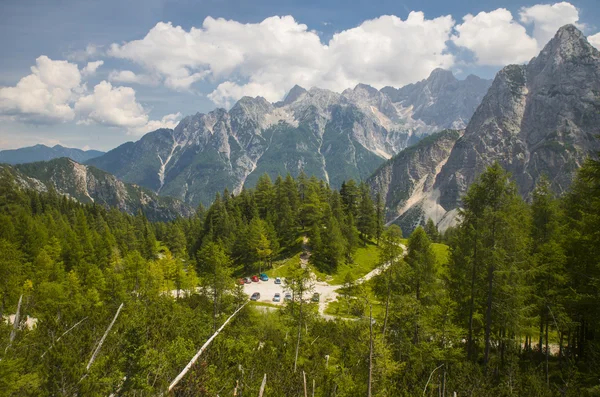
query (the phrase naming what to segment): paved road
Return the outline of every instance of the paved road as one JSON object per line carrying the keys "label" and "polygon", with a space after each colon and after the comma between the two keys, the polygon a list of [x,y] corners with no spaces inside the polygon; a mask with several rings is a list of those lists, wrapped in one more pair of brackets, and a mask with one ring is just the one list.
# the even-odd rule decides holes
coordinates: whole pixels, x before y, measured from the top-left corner
{"label": "paved road", "polygon": [[[283,299],[284,295],[288,291],[283,283],[278,285],[274,283],[274,279],[270,279],[266,282],[260,281],[244,285],[244,292],[250,296],[255,292],[259,292],[261,296],[258,302],[266,302],[278,305],[284,305]],[[316,277],[313,272],[312,277],[312,292],[307,292],[304,298],[309,300],[314,292],[319,293],[320,297],[319,308],[319,313],[323,316],[327,305],[331,302],[336,300],[338,296],[337,291],[342,285],[330,285],[323,281],[316,281]],[[369,272],[364,276],[356,280],[356,284],[364,283],[382,272],[389,267],[389,262]],[[305,251],[301,257],[301,266],[306,266],[311,253],[305,247]],[[272,301],[275,293],[281,293],[281,302],[277,303]],[[402,246],[405,253],[407,248]]]}
{"label": "paved road", "polygon": [[[249,296],[256,292],[260,293],[261,297],[258,301],[273,304],[277,306],[281,306],[285,303],[283,299],[286,292],[291,292],[286,287],[284,283],[280,284],[275,284],[275,279],[270,279],[267,281],[261,281],[244,284],[244,292]],[[337,290],[341,288],[341,285],[330,285],[323,281],[317,281],[316,276],[313,272],[311,276],[312,291],[305,293],[304,299],[309,300],[314,292],[320,294],[319,313],[326,318],[334,318],[334,316],[325,315],[324,312],[329,303],[336,300],[338,296]],[[364,276],[356,280],[356,284],[364,283],[382,272],[389,267],[389,262],[373,270]],[[303,267],[307,266],[311,254],[308,248],[307,239],[305,236],[303,244],[304,251],[300,258],[300,262]],[[274,293],[280,293],[281,298],[279,302],[273,302]],[[405,256],[407,251],[406,246],[402,245]],[[177,291],[173,290],[171,294],[176,297]]]}

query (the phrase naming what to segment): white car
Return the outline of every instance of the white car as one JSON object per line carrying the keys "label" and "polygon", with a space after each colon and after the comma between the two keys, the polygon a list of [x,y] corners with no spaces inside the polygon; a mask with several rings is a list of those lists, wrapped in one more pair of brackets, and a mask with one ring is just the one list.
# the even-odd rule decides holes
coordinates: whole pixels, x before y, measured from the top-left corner
{"label": "white car", "polygon": [[280,302],[281,297],[280,293],[275,293],[274,297],[273,298],[273,302]]}

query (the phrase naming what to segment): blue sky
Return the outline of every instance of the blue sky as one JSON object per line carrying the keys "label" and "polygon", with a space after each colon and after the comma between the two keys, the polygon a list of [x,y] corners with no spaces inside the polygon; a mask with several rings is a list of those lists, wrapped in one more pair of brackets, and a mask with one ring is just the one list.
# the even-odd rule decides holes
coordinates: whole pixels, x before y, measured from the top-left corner
{"label": "blue sky", "polygon": [[18,147],[41,143],[107,150],[161,126],[174,126],[182,116],[233,104],[242,95],[261,95],[272,101],[280,99],[293,84],[314,85],[339,91],[363,81],[379,88],[386,85],[399,86],[425,78],[436,67],[451,68],[460,79],[471,73],[490,79],[505,64],[527,62],[550,38],[557,28],[567,23],[576,23],[595,45],[600,45],[599,25],[600,6],[597,0],[573,0],[567,3],[507,0],[457,1],[235,1],[147,0],[141,1],[3,0],[0,10],[0,49],[3,55],[0,69],[0,149]]}

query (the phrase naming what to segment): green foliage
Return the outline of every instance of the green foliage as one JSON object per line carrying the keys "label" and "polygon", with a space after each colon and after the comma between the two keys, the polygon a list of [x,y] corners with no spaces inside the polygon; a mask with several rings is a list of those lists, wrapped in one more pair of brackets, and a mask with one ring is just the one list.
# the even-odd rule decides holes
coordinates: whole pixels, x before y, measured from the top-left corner
{"label": "green foliage", "polygon": [[[0,175],[0,290],[2,319],[16,312],[20,297],[22,322],[16,331],[5,321],[0,322],[0,395],[14,396],[89,395],[159,395],[202,345],[246,297],[234,279],[261,270],[286,279],[284,288],[295,297],[277,308],[259,304],[246,307],[212,343],[175,390],[174,395],[232,395],[237,384],[238,395],[257,395],[263,375],[267,373],[267,395],[303,395],[303,371],[310,391],[315,381],[315,396],[354,396],[367,394],[370,341],[369,307],[373,308],[372,396],[408,396],[427,395],[455,392],[459,395],[593,396],[598,394],[600,302],[600,163],[588,160],[564,198],[553,197],[545,180],[540,180],[529,205],[522,201],[509,177],[497,164],[487,169],[468,190],[457,227],[440,237],[431,221],[404,240],[399,226],[384,228],[378,220],[378,202],[363,185],[348,180],[337,193],[323,182],[300,173],[297,179],[261,177],[258,189],[217,195],[213,204],[190,218],[151,224],[142,213],[132,216],[91,204],[81,205],[51,191],[42,194],[20,189],[9,174]],[[338,300],[327,308],[328,320],[319,315],[319,304],[309,302],[315,283],[313,269],[337,286]],[[124,307],[88,372],[85,367],[121,303]],[[362,284],[356,280],[382,264],[381,274]],[[37,318],[36,327],[26,327],[26,318]]]}

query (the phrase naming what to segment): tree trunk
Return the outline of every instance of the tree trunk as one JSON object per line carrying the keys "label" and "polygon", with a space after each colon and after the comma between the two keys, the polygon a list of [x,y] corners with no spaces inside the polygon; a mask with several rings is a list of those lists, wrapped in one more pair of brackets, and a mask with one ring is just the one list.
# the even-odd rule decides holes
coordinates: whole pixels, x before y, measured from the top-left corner
{"label": "tree trunk", "polygon": [[477,228],[475,228],[475,234],[474,251],[472,271],[471,280],[471,289],[469,307],[469,328],[467,342],[467,359],[471,361],[473,354],[473,328],[474,306],[474,299],[475,287],[477,264],[477,249],[478,241]]}
{"label": "tree trunk", "polygon": [[549,330],[548,321],[546,321],[545,332],[545,343],[546,341],[545,348],[546,349],[545,356],[546,361],[545,364],[545,372],[547,385],[549,386],[549,367],[548,369],[549,363],[549,345],[548,336]]}
{"label": "tree trunk", "polygon": [[544,325],[544,311],[543,309],[540,313],[539,334],[539,338],[538,347],[540,362],[540,364],[543,358],[543,345]]}
{"label": "tree trunk", "polygon": [[382,333],[384,337],[385,337],[387,326],[389,310],[389,305],[391,294],[391,287],[389,284],[389,280],[388,282],[388,288],[386,300],[385,312],[383,328],[383,332]]}
{"label": "tree trunk", "polygon": [[300,293],[300,304],[299,311],[298,330],[297,343],[295,355],[294,368],[294,373],[296,372],[297,368],[297,362],[299,351],[299,349],[301,334],[302,310],[303,296],[303,292],[301,288]]}
{"label": "tree trunk", "polygon": [[370,308],[370,315],[369,319],[370,323],[370,338],[369,359],[369,366],[368,387],[368,397],[371,397],[372,379],[372,369],[373,347],[373,331],[372,310],[372,306],[373,305],[369,304]]}
{"label": "tree trunk", "polygon": [[563,369],[562,368],[562,364],[563,346],[563,341],[564,333],[560,331],[559,332],[559,352],[558,354],[559,368]]}
{"label": "tree trunk", "polygon": [[492,300],[493,290],[492,292],[493,284],[494,266],[489,264],[488,269],[488,291],[486,313],[485,336],[485,344],[484,363],[486,367],[489,360],[490,346],[491,329],[492,313]]}

